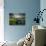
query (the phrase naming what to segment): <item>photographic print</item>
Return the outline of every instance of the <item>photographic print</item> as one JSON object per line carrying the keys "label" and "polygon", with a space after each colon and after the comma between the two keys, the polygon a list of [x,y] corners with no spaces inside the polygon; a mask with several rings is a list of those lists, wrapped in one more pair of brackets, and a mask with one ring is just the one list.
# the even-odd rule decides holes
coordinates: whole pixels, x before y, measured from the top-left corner
{"label": "photographic print", "polygon": [[25,25],[25,13],[9,13],[9,25]]}

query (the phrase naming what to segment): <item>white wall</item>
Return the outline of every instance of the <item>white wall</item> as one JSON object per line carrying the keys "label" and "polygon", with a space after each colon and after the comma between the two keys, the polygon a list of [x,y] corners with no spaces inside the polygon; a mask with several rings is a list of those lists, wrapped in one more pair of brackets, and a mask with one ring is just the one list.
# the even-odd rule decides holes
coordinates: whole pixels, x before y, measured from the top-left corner
{"label": "white wall", "polygon": [[[40,0],[5,0],[4,3],[5,8],[4,9],[4,34],[5,40],[10,41],[17,41],[23,37],[30,31],[32,31],[31,28],[32,30],[32,25],[36,23],[33,22],[33,19],[37,16],[36,13],[37,12],[40,10]],[[10,26],[9,23],[9,13],[11,12],[15,13],[18,12],[22,13],[20,12],[24,13],[23,12],[26,14],[26,24],[22,26],[20,25]]]}
{"label": "white wall", "polygon": [[[41,10],[46,9],[46,0],[40,0],[40,8]],[[41,20],[40,25],[42,25],[46,27],[46,12],[45,10],[42,16],[44,20],[43,23]],[[46,43],[46,42],[45,41],[45,43]]]}
{"label": "white wall", "polygon": [[[40,7],[41,11],[44,9],[46,9],[46,0],[40,0]],[[44,21],[42,22],[41,20],[40,24],[44,26],[46,26],[46,11],[43,12],[43,16],[42,16]]]}
{"label": "white wall", "polygon": [[0,0],[0,42],[3,42],[4,40],[4,10],[3,5],[4,7],[3,0]]}

